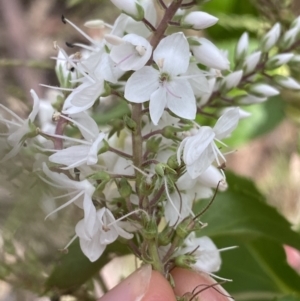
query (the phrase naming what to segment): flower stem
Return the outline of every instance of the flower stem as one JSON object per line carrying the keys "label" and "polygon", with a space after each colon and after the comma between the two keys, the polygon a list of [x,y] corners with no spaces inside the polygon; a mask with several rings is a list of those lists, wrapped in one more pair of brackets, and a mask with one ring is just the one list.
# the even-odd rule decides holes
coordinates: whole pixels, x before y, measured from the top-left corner
{"label": "flower stem", "polygon": [[152,265],[155,271],[156,270],[160,272],[160,273],[164,274],[164,269],[163,262],[162,264],[160,257],[159,259],[158,249],[156,241],[156,239],[153,239],[148,241],[148,248],[149,254],[152,260]]}

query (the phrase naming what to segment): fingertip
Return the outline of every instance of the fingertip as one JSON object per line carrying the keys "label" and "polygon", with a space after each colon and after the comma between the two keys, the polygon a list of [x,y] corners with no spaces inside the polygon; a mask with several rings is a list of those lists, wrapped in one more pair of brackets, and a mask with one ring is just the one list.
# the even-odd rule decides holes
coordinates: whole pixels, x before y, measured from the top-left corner
{"label": "fingertip", "polygon": [[190,296],[197,294],[199,296],[199,300],[222,301],[232,301],[232,299],[228,293],[224,289],[221,285],[215,285],[218,283],[208,275],[204,273],[198,273],[194,271],[181,268],[176,268],[171,272],[175,285],[174,291],[176,295],[181,296],[185,295]]}
{"label": "fingertip", "polygon": [[176,299],[172,288],[169,283],[164,276],[160,273],[156,271],[153,271],[152,274],[148,290],[145,295],[142,301],[176,301]]}

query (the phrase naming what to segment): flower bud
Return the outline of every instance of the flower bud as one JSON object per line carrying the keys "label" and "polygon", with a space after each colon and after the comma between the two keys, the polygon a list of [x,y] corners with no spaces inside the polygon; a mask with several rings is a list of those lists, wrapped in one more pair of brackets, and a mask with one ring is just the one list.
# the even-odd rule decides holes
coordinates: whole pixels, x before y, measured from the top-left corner
{"label": "flower bud", "polygon": [[180,140],[177,135],[178,132],[182,132],[182,129],[171,126],[167,126],[163,128],[162,132],[162,136],[168,139],[176,140],[180,141]]}
{"label": "flower bud", "polygon": [[156,238],[158,233],[157,226],[155,218],[153,218],[145,221],[143,229],[141,230],[142,232],[143,237],[148,240],[150,240]]}
{"label": "flower bud", "polygon": [[287,63],[293,58],[294,54],[292,53],[286,53],[282,54],[276,55],[270,58],[265,66],[269,69],[274,69],[280,67],[282,65]]}
{"label": "flower bud", "polygon": [[180,255],[176,257],[175,261],[175,265],[178,267],[187,268],[191,268],[191,265],[195,264],[197,261],[193,255]]}
{"label": "flower bud", "polygon": [[131,186],[125,178],[121,178],[121,179],[117,185],[118,186],[118,190],[120,194],[120,196],[124,198],[128,198],[132,193],[132,188]]}
{"label": "flower bud", "polygon": [[241,70],[233,72],[222,79],[221,86],[222,87],[227,91],[232,89],[235,87],[237,87],[241,80],[243,75],[243,71]]}
{"label": "flower bud", "polygon": [[192,217],[188,217],[179,223],[176,229],[176,235],[180,238],[184,240],[190,233],[194,231],[196,227],[196,223],[193,219]]}
{"label": "flower bud", "polygon": [[236,60],[238,61],[242,59],[246,56],[248,50],[249,44],[249,37],[247,32],[245,32],[241,37],[238,42],[237,47],[236,45],[235,56]]}
{"label": "flower bud", "polygon": [[171,243],[173,237],[174,231],[174,229],[167,224],[163,230],[159,233],[158,238],[158,242],[159,246],[165,246]]}
{"label": "flower bud", "polygon": [[293,27],[287,31],[284,35],[282,41],[282,45],[283,49],[286,49],[290,47],[296,40],[299,35],[300,31],[300,28],[296,27]]}
{"label": "flower bud", "polygon": [[135,121],[128,116],[126,115],[125,114],[124,118],[123,118],[126,125],[131,131],[135,131],[136,127],[137,126]]}
{"label": "flower bud", "polygon": [[196,30],[199,30],[207,28],[217,23],[218,20],[219,19],[207,13],[199,11],[193,11],[195,12],[191,12],[185,16],[181,23],[182,27],[186,25]]}
{"label": "flower bud", "polygon": [[280,23],[276,23],[271,29],[264,37],[262,41],[262,45],[261,48],[264,52],[268,52],[277,42],[279,38],[281,31],[281,27]]}
{"label": "flower bud", "polygon": [[167,165],[172,169],[175,170],[179,168],[181,166],[178,164],[177,157],[174,153],[174,155],[170,156],[167,161]]}
{"label": "flower bud", "polygon": [[255,69],[259,62],[261,57],[261,51],[258,51],[253,53],[247,57],[244,63],[245,74],[248,74],[255,70]]}
{"label": "flower bud", "polygon": [[146,141],[146,148],[147,152],[152,153],[153,153],[157,154],[159,150],[161,141],[162,141],[162,137],[158,137],[160,138],[152,138]]}
{"label": "flower bud", "polygon": [[225,70],[229,69],[230,65],[230,64],[227,58],[213,43],[208,40],[204,38],[199,38],[197,39],[198,40],[194,39],[193,40],[200,43],[199,47],[198,45],[195,46],[191,45],[191,49],[197,61],[198,62],[208,67],[220,70]]}
{"label": "flower bud", "polygon": [[250,93],[251,93],[259,97],[271,97],[279,94],[280,93],[278,90],[271,86],[266,84],[256,84],[250,88]]}
{"label": "flower bud", "polygon": [[142,20],[144,16],[144,10],[142,6],[135,0],[110,0],[115,6],[121,10],[126,14],[130,16],[136,20]]}
{"label": "flower bud", "polygon": [[250,95],[243,96],[238,98],[238,102],[241,104],[246,104],[244,105],[259,103],[263,102],[267,100],[267,97],[259,97],[249,94]]}
{"label": "flower bud", "polygon": [[286,77],[279,75],[275,76],[272,78],[281,86],[288,89],[292,89],[296,90],[300,89],[300,85],[296,80],[291,77]]}

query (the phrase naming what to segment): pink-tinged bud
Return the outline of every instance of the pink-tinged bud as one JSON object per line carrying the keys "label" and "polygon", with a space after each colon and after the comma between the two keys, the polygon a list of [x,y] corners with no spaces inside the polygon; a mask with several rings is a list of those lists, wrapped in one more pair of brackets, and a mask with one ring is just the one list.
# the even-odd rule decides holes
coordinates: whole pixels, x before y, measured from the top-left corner
{"label": "pink-tinged bud", "polygon": [[115,6],[121,10],[126,14],[132,17],[137,20],[141,20],[144,16],[144,11],[142,6],[135,0],[110,0]]}
{"label": "pink-tinged bud", "polygon": [[249,94],[250,95],[243,96],[239,98],[239,103],[242,104],[248,105],[250,104],[261,103],[267,100],[267,97],[259,97]]}
{"label": "pink-tinged bud", "polygon": [[208,40],[204,38],[200,38],[194,41],[201,43],[200,44],[195,46],[191,45],[191,49],[197,61],[198,62],[208,67],[220,70],[225,70],[229,69],[230,64],[227,58],[213,43]]}
{"label": "pink-tinged bud", "polygon": [[278,90],[271,86],[266,84],[256,84],[250,88],[250,92],[255,95],[259,97],[271,97],[279,94],[280,93]]}
{"label": "pink-tinged bud", "polygon": [[243,75],[243,71],[241,70],[233,72],[232,73],[223,78],[221,85],[222,88],[223,86],[225,90],[230,90],[235,87],[237,87],[241,80]]}
{"label": "pink-tinged bud", "polygon": [[253,53],[247,57],[244,63],[245,74],[248,74],[255,70],[255,69],[259,62],[261,57],[261,51],[258,51]]}
{"label": "pink-tinged bud", "polygon": [[281,86],[285,88],[290,89],[296,90],[300,89],[300,84],[294,79],[290,77],[286,77],[278,75],[272,78]]}
{"label": "pink-tinged bud", "polygon": [[281,31],[281,27],[280,23],[276,23],[271,29],[264,37],[262,41],[262,47],[261,47],[264,52],[268,52],[277,42],[280,36]]}
{"label": "pink-tinged bud", "polygon": [[236,47],[235,54],[236,60],[238,60],[243,59],[246,55],[248,50],[249,44],[249,37],[247,32],[245,32],[241,37],[238,42],[237,46]]}
{"label": "pink-tinged bud", "polygon": [[272,69],[277,68],[287,63],[293,58],[294,54],[292,53],[286,53],[282,54],[276,55],[272,57],[271,57],[267,63],[267,68]]}
{"label": "pink-tinged bud", "polygon": [[185,16],[182,22],[183,27],[185,25],[191,26],[194,29],[199,30],[207,28],[217,23],[218,20],[219,19],[207,13],[199,11],[194,11],[196,12],[191,12]]}

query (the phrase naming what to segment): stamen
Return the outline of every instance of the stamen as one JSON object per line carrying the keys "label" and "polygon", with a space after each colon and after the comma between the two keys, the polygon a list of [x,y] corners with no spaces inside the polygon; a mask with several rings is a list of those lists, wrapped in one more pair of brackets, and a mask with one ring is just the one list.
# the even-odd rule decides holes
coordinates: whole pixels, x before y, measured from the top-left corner
{"label": "stamen", "polygon": [[175,210],[178,215],[178,217],[181,217],[181,215],[173,202],[170,196],[167,183],[166,178],[165,176],[164,179],[164,184],[167,197],[170,202],[172,206]]}
{"label": "stamen", "polygon": [[0,104],[0,107],[7,112],[12,116],[15,117],[19,122],[20,120],[20,125],[22,125],[24,121],[24,120],[12,111],[4,106],[5,105]]}
{"label": "stamen", "polygon": [[50,216],[56,212],[57,212],[62,209],[66,207],[72,203],[80,197],[86,192],[82,191],[80,193],[64,204],[60,206],[50,213],[45,217],[45,220]]}
{"label": "stamen", "polygon": [[96,42],[83,31],[77,26],[69,20],[67,19],[63,16],[62,15],[62,20],[64,24],[68,23],[69,24],[76,30],[81,34],[92,44],[97,46]]}
{"label": "stamen", "polygon": [[143,46],[139,45],[135,47],[135,49],[141,57],[142,56],[146,53],[146,48]]}
{"label": "stamen", "polygon": [[94,133],[93,133],[88,129],[73,119],[68,117],[65,115],[62,114],[59,116],[73,123],[78,126],[78,127],[82,129],[88,133],[95,138],[97,137],[94,137]]}
{"label": "stamen", "polygon": [[70,48],[74,48],[75,47],[74,44],[67,42],[65,42],[66,46]]}

